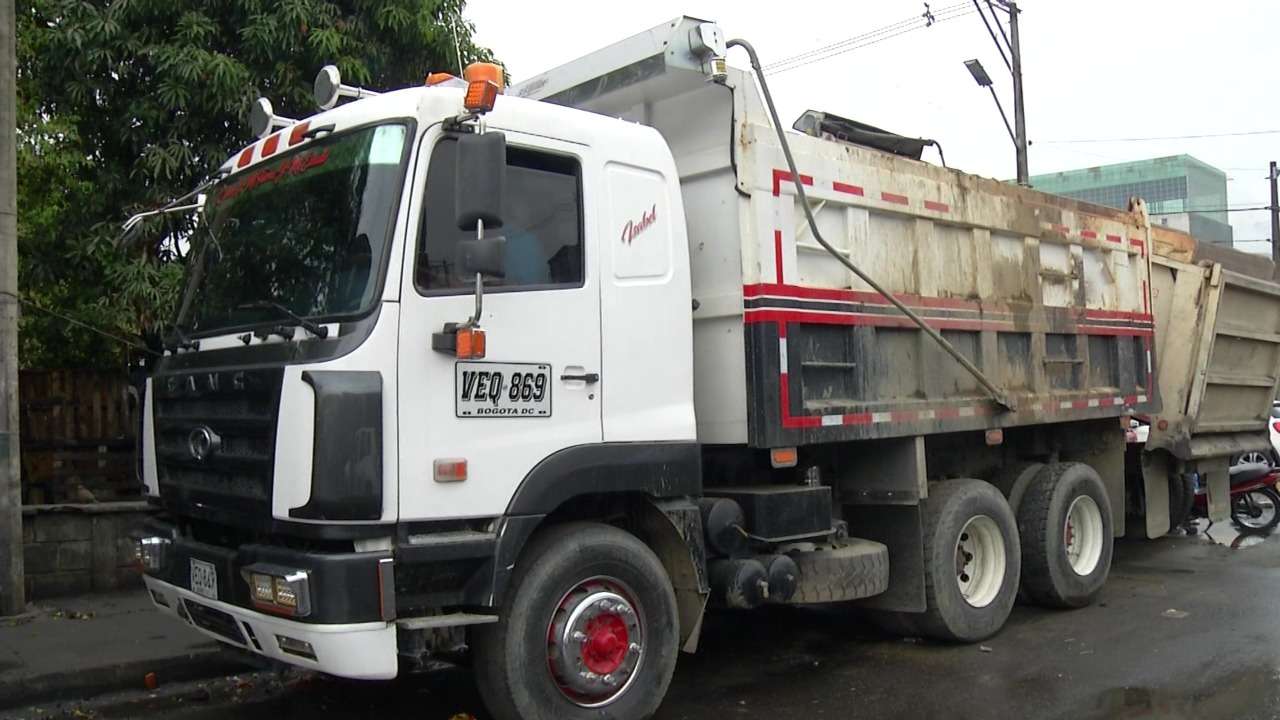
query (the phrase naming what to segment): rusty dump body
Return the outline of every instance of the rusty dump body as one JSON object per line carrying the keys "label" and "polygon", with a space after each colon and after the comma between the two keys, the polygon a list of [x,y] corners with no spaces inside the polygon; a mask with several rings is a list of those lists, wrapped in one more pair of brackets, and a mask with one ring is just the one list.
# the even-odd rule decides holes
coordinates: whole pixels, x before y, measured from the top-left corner
{"label": "rusty dump body", "polygon": [[[711,299],[712,312],[695,312],[695,355],[701,364],[710,355],[722,369],[737,365],[725,337],[741,333],[743,408],[719,402],[732,378],[720,377],[698,387],[700,428],[714,441],[745,441],[759,448],[1079,421],[1155,410],[1159,405],[1153,377],[1154,326],[1150,306],[1149,229],[1142,214],[1112,210],[832,140],[791,133],[788,138],[820,230],[828,242],[924,318],[1014,400],[1015,410],[1000,407],[978,381],[905,315],[850,272],[815,241],[801,207],[776,134],[764,114],[752,112],[754,87],[745,83],[735,134],[738,168],[735,218],[724,212],[715,235],[694,246],[694,293]],[[726,295],[740,296],[741,315],[713,300]],[[692,201],[686,205],[692,227],[698,212],[723,212]],[[696,193],[697,179],[684,188]],[[734,275],[718,269],[735,265]],[[718,271],[697,273],[710,264]]]}

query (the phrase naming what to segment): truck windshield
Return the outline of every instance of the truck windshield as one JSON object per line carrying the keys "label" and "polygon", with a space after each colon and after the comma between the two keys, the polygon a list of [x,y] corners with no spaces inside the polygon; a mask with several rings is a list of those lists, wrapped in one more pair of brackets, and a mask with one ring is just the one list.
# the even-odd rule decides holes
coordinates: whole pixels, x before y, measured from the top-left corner
{"label": "truck windshield", "polygon": [[207,335],[231,329],[280,321],[281,313],[274,303],[303,318],[325,319],[362,314],[372,307],[379,285],[379,276],[403,179],[403,157],[408,128],[404,123],[373,126],[316,140],[297,151],[225,179],[210,192],[202,221],[207,231],[197,235],[190,306],[178,322],[192,335]]}

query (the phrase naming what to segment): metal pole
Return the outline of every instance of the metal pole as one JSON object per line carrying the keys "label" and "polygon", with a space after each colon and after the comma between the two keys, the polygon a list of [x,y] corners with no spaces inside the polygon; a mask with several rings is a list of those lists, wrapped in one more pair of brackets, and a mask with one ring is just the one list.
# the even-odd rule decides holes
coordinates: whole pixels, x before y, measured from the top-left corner
{"label": "metal pole", "polygon": [[15,615],[25,611],[19,440],[17,333],[18,329],[17,274],[16,127],[16,24],[15,3],[11,0],[0,0],[0,403],[3,407],[0,411],[0,616]]}
{"label": "metal pole", "polygon": [[1271,233],[1272,257],[1275,264],[1280,268],[1280,192],[1278,192],[1278,179],[1280,179],[1276,161],[1271,161],[1269,169],[1270,193]]}
{"label": "metal pole", "polygon": [[1014,103],[1015,141],[1017,152],[1017,179],[1019,185],[1029,186],[1029,177],[1027,143],[1021,62],[1019,27],[1019,15],[1020,11],[1015,2],[1007,2],[1010,19],[1012,70],[1014,89]]}
{"label": "metal pole", "polygon": [[988,86],[997,107],[1011,139],[1016,143],[1017,143],[1014,131],[1010,126],[1008,118],[1000,102],[993,86]]}

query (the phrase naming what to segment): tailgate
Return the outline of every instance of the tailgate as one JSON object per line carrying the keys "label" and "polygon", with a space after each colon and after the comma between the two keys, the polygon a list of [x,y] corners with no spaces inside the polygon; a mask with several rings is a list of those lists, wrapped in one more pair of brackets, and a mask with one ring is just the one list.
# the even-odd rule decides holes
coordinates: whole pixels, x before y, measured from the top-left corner
{"label": "tailgate", "polygon": [[1207,335],[1200,343],[1192,391],[1188,398],[1187,414],[1191,421],[1191,435],[1264,431],[1280,377],[1280,285],[1223,270],[1215,264],[1210,280],[1210,293],[1204,320]]}

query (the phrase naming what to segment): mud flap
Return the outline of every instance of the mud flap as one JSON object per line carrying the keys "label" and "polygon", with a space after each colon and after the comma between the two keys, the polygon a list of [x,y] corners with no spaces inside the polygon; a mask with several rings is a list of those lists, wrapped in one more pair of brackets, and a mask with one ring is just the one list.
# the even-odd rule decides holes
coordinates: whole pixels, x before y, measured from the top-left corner
{"label": "mud flap", "polygon": [[1229,457],[1218,457],[1202,460],[1196,463],[1196,468],[1200,475],[1201,486],[1207,488],[1208,516],[1211,522],[1219,522],[1227,520],[1230,516],[1231,501],[1230,496]]}
{"label": "mud flap", "polygon": [[636,503],[636,520],[643,531],[644,539],[666,568],[676,597],[678,613],[681,650],[688,653],[696,652],[701,630],[703,614],[709,594],[705,544],[700,510],[686,499],[657,499],[646,496],[646,503]]}
{"label": "mud flap", "polygon": [[1162,452],[1142,452],[1142,474],[1144,486],[1144,497],[1146,532],[1145,537],[1156,538],[1167,534],[1170,529],[1170,513],[1169,480],[1171,469],[1168,455]]}

